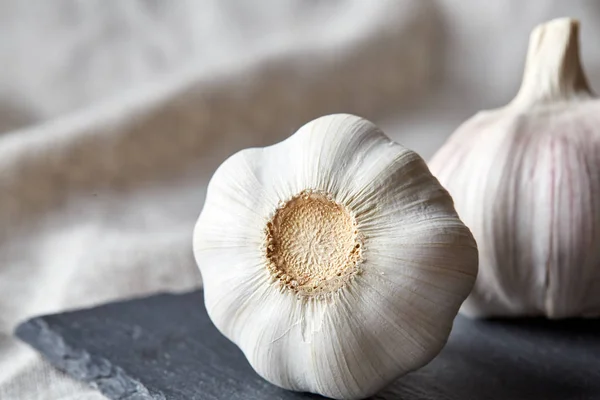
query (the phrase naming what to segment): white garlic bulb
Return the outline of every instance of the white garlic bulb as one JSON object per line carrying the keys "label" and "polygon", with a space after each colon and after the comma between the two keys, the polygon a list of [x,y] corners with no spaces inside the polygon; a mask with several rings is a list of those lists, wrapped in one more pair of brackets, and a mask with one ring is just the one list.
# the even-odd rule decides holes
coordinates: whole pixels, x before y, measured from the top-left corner
{"label": "white garlic bulb", "polygon": [[478,243],[480,255],[479,273],[474,290],[460,310],[469,316],[528,316],[541,315],[553,318],[600,315],[600,102],[592,97],[579,61],[578,22],[565,17],[536,27],[531,36],[523,82],[517,97],[507,107],[479,113],[460,127],[428,164],[432,171],[453,196],[459,215],[471,229]]}
{"label": "white garlic bulb", "polygon": [[219,167],[209,184],[205,204],[194,232],[194,252],[203,277],[206,308],[213,322],[222,333],[240,347],[252,366],[262,377],[280,387],[343,399],[363,398],[374,393],[401,375],[424,365],[437,355],[447,340],[456,313],[473,286],[477,270],[477,249],[472,235],[456,215],[451,198],[429,171],[424,161],[415,153],[391,141],[372,123],[353,115],[331,115],[312,121],[286,140],[270,147],[244,150],[232,156]]}

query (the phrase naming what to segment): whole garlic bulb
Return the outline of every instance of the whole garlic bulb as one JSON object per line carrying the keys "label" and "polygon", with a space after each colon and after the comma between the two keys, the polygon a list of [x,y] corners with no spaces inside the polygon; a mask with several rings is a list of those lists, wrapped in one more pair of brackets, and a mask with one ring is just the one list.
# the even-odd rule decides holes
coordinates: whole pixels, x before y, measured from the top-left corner
{"label": "whole garlic bulb", "polygon": [[205,301],[210,318],[221,332],[240,347],[254,369],[267,380],[283,388],[311,392],[342,399],[364,398],[378,391],[401,375],[424,365],[437,355],[447,340],[455,315],[474,284],[477,270],[477,249],[472,235],[456,215],[451,198],[429,171],[424,161],[415,153],[391,141],[372,123],[352,115],[331,115],[312,121],[286,140],[270,147],[244,150],[232,156],[221,165],[210,181],[205,204],[194,231],[194,253],[203,277]]}
{"label": "whole garlic bulb", "polygon": [[600,315],[600,102],[592,97],[579,61],[578,21],[566,18],[551,21],[539,26],[532,32],[522,86],[516,98],[507,106],[497,110],[481,112],[463,124],[450,138],[428,164],[432,171],[453,196],[458,213],[477,239],[480,255],[479,273],[474,290],[460,311],[471,316],[526,316],[541,315],[553,318]]}

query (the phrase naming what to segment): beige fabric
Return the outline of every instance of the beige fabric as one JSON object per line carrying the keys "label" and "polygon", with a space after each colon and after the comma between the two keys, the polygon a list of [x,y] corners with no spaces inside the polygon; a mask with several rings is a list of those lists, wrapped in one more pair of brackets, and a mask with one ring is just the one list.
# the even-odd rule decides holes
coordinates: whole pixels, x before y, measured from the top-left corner
{"label": "beige fabric", "polygon": [[191,253],[191,230],[202,205],[206,183],[219,162],[240,148],[274,143],[286,137],[306,121],[323,114],[342,111],[356,113],[375,120],[396,139],[429,157],[458,123],[479,108],[503,104],[517,89],[528,32],[535,23],[566,12],[583,18],[586,59],[590,72],[600,61],[600,50],[591,47],[598,32],[598,6],[595,2],[439,0],[370,1],[362,0],[317,1],[299,0],[247,1],[243,0],[163,1],[54,0],[43,2],[0,0],[0,243],[0,399],[102,399],[98,392],[64,376],[10,336],[17,322],[34,315],[88,306],[119,298],[198,287],[202,283]]}

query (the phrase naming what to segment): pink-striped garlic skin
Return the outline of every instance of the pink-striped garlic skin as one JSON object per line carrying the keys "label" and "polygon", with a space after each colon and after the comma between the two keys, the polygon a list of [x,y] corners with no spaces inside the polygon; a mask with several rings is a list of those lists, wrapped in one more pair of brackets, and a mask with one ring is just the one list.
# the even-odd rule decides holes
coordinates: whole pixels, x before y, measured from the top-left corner
{"label": "pink-striped garlic skin", "polygon": [[532,31],[521,88],[511,103],[503,108],[479,113],[459,127],[429,163],[432,172],[452,195],[459,216],[472,231],[479,247],[479,274],[473,291],[461,308],[461,312],[474,317],[545,316],[550,318],[587,317],[600,316],[600,101],[595,99],[588,85],[579,57],[579,22],[570,18],[560,18],[541,24]]}
{"label": "pink-striped garlic skin", "polygon": [[479,248],[479,275],[473,291],[461,308],[461,313],[476,317],[509,316],[545,316],[552,318],[600,316],[600,100],[587,100],[519,110],[512,107],[479,113],[460,127],[429,163],[430,169],[451,194],[460,217],[473,233]]}

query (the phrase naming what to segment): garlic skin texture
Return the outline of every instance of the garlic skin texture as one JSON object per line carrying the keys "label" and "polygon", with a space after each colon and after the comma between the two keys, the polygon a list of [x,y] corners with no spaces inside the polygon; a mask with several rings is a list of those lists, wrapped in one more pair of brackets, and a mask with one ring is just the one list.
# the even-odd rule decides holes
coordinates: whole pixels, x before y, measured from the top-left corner
{"label": "garlic skin texture", "polygon": [[194,253],[203,278],[206,309],[214,324],[228,338],[239,346],[254,369],[269,382],[286,389],[316,393],[336,399],[358,399],[370,396],[400,376],[428,363],[444,347],[459,307],[474,285],[477,271],[477,247],[469,230],[458,218],[451,198],[429,171],[421,157],[389,139],[373,124],[356,116],[340,114],[322,117],[306,124],[286,140],[270,147],[247,149],[232,156],[219,167],[209,183],[205,205],[194,230]]}
{"label": "garlic skin texture", "polygon": [[522,86],[518,95],[508,106],[496,110],[481,112],[460,126],[429,163],[432,172],[453,196],[459,215],[471,229],[478,243],[480,256],[479,273],[474,289],[460,311],[472,317],[543,316],[551,318],[600,316],[600,102],[592,97],[579,60],[577,21],[566,18],[551,21],[533,30]]}

